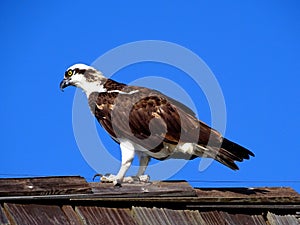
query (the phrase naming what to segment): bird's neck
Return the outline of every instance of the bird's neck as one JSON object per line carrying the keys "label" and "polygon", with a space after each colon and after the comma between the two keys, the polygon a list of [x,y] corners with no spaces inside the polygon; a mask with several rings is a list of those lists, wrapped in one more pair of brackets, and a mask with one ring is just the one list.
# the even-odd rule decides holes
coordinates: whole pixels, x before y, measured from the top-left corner
{"label": "bird's neck", "polygon": [[117,82],[113,80],[105,78],[99,78],[98,80],[91,82],[85,81],[76,86],[80,88],[86,93],[86,95],[88,98],[90,94],[94,92],[99,92],[97,93],[104,92],[115,92],[120,93],[124,92],[122,91],[126,85],[122,83]]}
{"label": "bird's neck", "polygon": [[79,89],[80,87],[86,95],[88,97],[91,93],[96,92],[106,92],[106,88],[104,88],[104,84],[105,84],[107,80],[106,78],[102,78],[96,81],[91,82],[85,81],[78,85]]}

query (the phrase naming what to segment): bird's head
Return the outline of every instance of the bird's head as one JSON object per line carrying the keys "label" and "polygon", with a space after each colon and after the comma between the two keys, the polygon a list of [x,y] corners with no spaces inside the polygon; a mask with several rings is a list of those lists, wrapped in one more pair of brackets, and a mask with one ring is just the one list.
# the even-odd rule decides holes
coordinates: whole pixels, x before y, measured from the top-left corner
{"label": "bird's head", "polygon": [[102,74],[101,72],[90,66],[83,64],[75,64],[67,69],[64,75],[64,79],[60,82],[60,89],[63,91],[66,87],[70,86],[74,86],[80,88],[85,92],[87,93],[87,94],[99,89],[101,85],[106,79]]}

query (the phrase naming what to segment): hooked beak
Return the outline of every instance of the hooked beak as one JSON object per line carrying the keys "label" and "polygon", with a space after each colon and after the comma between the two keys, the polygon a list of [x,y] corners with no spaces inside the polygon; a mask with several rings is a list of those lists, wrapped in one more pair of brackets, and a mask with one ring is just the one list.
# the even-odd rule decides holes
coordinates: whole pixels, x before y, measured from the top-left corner
{"label": "hooked beak", "polygon": [[64,91],[64,88],[69,87],[67,86],[71,85],[69,79],[64,78],[60,83],[60,90],[63,91]]}

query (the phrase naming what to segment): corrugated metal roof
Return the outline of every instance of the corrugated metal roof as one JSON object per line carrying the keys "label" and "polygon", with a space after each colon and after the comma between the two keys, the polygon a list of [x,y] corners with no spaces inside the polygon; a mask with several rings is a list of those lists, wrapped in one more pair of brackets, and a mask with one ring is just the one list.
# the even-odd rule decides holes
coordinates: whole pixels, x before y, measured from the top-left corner
{"label": "corrugated metal roof", "polygon": [[5,213],[3,218],[0,224],[9,224],[32,225],[36,224],[49,225],[67,224],[78,225],[105,225],[109,224],[124,225],[140,225],[144,224],[163,225],[195,225],[199,224],[208,225],[239,225],[243,224],[252,225],[295,225],[300,224],[300,222],[295,215],[279,215],[268,212],[266,218],[260,215],[235,214],[223,211],[214,211],[202,212],[198,210],[176,209],[163,208],[133,207],[131,209],[125,208],[110,208],[94,206],[76,206],[75,210],[70,206],[39,205],[35,204],[26,204],[4,203]]}
{"label": "corrugated metal roof", "polygon": [[[0,179],[0,224],[15,225],[38,224],[46,225],[69,224],[75,225],[100,224],[133,224],[156,224],[185,225],[202,224],[207,225],[224,224],[272,225],[299,224],[300,206],[300,195],[290,188],[193,188],[185,182],[154,182],[150,184],[125,184],[120,188],[115,188],[112,184],[88,183],[81,177],[50,177],[52,178]],[[13,192],[8,192],[10,187]]]}
{"label": "corrugated metal roof", "polygon": [[61,208],[67,217],[71,225],[82,225],[84,224],[82,219],[80,218],[79,214],[76,213],[72,206],[68,205],[63,205],[65,206],[61,206],[63,207]]}
{"label": "corrugated metal roof", "polygon": [[211,211],[207,212],[201,212],[201,217],[202,217],[206,224],[226,224],[224,219],[222,218],[221,214],[217,211]]}
{"label": "corrugated metal roof", "polygon": [[9,224],[7,217],[4,211],[3,210],[2,206],[0,204],[0,223],[1,225],[5,225]]}
{"label": "corrugated metal roof", "polygon": [[262,215],[253,215],[251,216],[253,220],[255,225],[265,225],[266,223],[266,221]]}
{"label": "corrugated metal roof", "polygon": [[171,224],[190,225],[205,224],[205,223],[199,212],[194,210],[175,210],[164,208],[158,208],[134,207],[133,206],[132,211],[134,217],[138,223],[139,224],[160,224],[173,225]]}
{"label": "corrugated metal roof", "polygon": [[109,224],[124,225],[136,225],[136,223],[133,219],[130,214],[130,210],[129,209],[119,208],[111,208],[92,206],[79,206],[75,208],[75,211],[79,214],[80,218],[84,221],[84,224],[89,224],[87,225],[94,224],[105,225]]}
{"label": "corrugated metal roof", "polygon": [[226,224],[240,224],[255,225],[259,224],[260,225],[266,225],[266,223],[262,215],[255,215],[255,216],[244,214],[234,214],[221,211],[222,212],[219,212],[221,217],[225,222],[226,220]]}
{"label": "corrugated metal roof", "polygon": [[47,225],[48,224],[58,225],[65,224],[70,224],[68,219],[67,217],[60,208],[59,206],[55,205],[47,205],[25,204],[20,204],[6,203],[5,202],[4,207],[7,213],[8,217],[12,224],[32,225],[39,224]]}
{"label": "corrugated metal roof", "polygon": [[298,225],[300,224],[300,220],[298,219],[293,215],[287,215],[281,216],[283,215],[278,215],[268,212],[267,217],[268,221],[270,225]]}
{"label": "corrugated metal roof", "polygon": [[234,225],[232,224],[262,225],[266,225],[266,221],[264,219],[262,215],[231,214],[223,211],[218,211],[200,212],[196,210],[175,210],[163,208],[159,208],[133,207],[132,210],[133,216],[139,224],[164,224],[177,225],[175,224],[184,225],[202,224],[205,225],[217,225],[227,224]]}

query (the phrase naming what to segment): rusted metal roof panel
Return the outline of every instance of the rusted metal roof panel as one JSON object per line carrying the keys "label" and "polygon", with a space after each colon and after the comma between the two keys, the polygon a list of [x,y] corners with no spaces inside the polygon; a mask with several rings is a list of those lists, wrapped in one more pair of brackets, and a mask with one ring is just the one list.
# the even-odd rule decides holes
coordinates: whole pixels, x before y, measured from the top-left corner
{"label": "rusted metal roof panel", "polygon": [[[170,224],[170,220],[169,222],[165,221],[162,221],[164,216],[166,215],[162,215],[159,217],[156,215],[154,214],[158,214],[154,212],[155,210],[150,208],[142,207],[134,207],[133,206],[132,211],[133,216],[138,223],[139,224]],[[164,220],[166,220],[165,218]]]}
{"label": "rusted metal roof panel", "polygon": [[163,208],[155,208],[157,207],[152,208],[142,207],[133,207],[132,210],[133,217],[134,217],[138,224],[168,224],[177,225],[175,224],[182,225],[205,224],[204,220],[201,217],[198,211],[186,210],[175,210]]}
{"label": "rusted metal roof panel", "polygon": [[91,188],[84,178],[79,176],[65,176],[60,177],[48,177],[26,178],[12,178],[0,179],[0,196],[16,196],[51,195],[71,194],[75,194],[92,193]]}
{"label": "rusted metal roof panel", "polygon": [[270,225],[298,225],[300,224],[300,220],[298,219],[293,215],[282,215],[284,216],[274,214],[269,212],[268,211],[267,218]]}
{"label": "rusted metal roof panel", "polygon": [[251,216],[253,215],[241,214],[232,214],[225,212],[221,211],[220,213],[223,219],[223,220],[227,222],[227,224],[239,224],[256,225],[266,225],[266,223],[263,217],[263,216],[259,215],[261,216],[257,215],[256,217]]}
{"label": "rusted metal roof panel", "polygon": [[263,216],[261,215],[253,215],[251,216],[255,224],[256,225],[263,225],[267,224]]}
{"label": "rusted metal roof panel", "polygon": [[4,211],[3,210],[2,206],[0,204],[0,224],[3,225],[8,225],[9,223],[9,222]]}
{"label": "rusted metal roof panel", "polygon": [[264,219],[261,215],[255,215],[255,216],[243,214],[231,214],[227,212],[221,211],[210,211],[206,212],[199,212],[199,213],[201,217],[204,222],[200,224],[213,225],[217,224],[220,225],[229,225],[227,224],[234,225],[246,224],[249,225],[266,225],[266,223]]}
{"label": "rusted metal roof panel", "polygon": [[148,224],[159,225],[164,224],[177,225],[191,225],[195,224],[212,225],[218,224],[219,225],[238,225],[242,224],[253,225],[299,225],[300,222],[296,215],[279,215],[268,212],[267,216],[242,214],[235,214],[223,211],[201,211],[195,210],[159,208],[155,207],[151,208],[145,207],[132,207],[132,209],[122,208],[113,208],[94,206],[78,206],[74,209],[69,205],[62,206],[26,204],[21,204],[5,203],[2,212],[2,216],[0,224],[16,224],[29,225],[36,224],[50,225],[67,224],[77,225],[104,224],[102,225],[110,224],[125,225]]}
{"label": "rusted metal roof panel", "polygon": [[53,205],[47,205],[25,204],[19,204],[5,203],[4,206],[5,209],[8,214],[8,217],[11,222],[11,224],[22,225],[33,225],[37,224],[37,225],[41,224],[46,225],[53,225],[70,224],[69,220],[59,206]]}
{"label": "rusted metal roof panel", "polygon": [[201,217],[202,217],[205,222],[205,224],[209,225],[213,225],[216,224],[221,225],[226,224],[221,214],[217,211],[209,211],[207,212],[200,212]]}
{"label": "rusted metal roof panel", "polygon": [[152,209],[147,208],[147,210],[151,210],[156,214],[153,214],[157,217],[165,218],[164,219],[164,220],[170,222],[166,224],[185,224],[187,223],[194,224],[187,220],[187,216],[184,212],[183,210],[174,210],[163,208],[155,208],[155,207]]}
{"label": "rusted metal roof panel", "polygon": [[171,224],[187,224],[185,225],[192,224],[205,224],[205,222],[198,211],[194,210],[177,210],[163,209],[168,216],[168,217],[171,222]]}
{"label": "rusted metal roof panel", "polygon": [[[261,215],[254,215],[248,216],[250,215],[243,215],[243,214],[240,216],[238,216],[236,222],[243,221],[246,223],[244,224],[263,225],[267,225],[267,224],[263,216]],[[251,216],[251,220],[250,218]]]}
{"label": "rusted metal roof panel", "polygon": [[184,211],[188,218],[191,220],[192,224],[206,224],[204,220],[201,216],[199,212],[199,211],[190,210],[186,210]]}
{"label": "rusted metal roof panel", "polygon": [[110,224],[123,225],[136,225],[136,223],[133,219],[130,214],[130,210],[129,209],[119,208],[109,208],[93,206],[79,206],[75,208],[75,211],[79,214],[80,218],[84,221],[84,224],[93,225],[91,224],[104,225]]}
{"label": "rusted metal roof panel", "polygon": [[61,207],[63,208],[62,209],[66,216],[70,222],[70,224],[75,225],[84,225],[84,222],[83,221],[70,205],[65,205]]}

